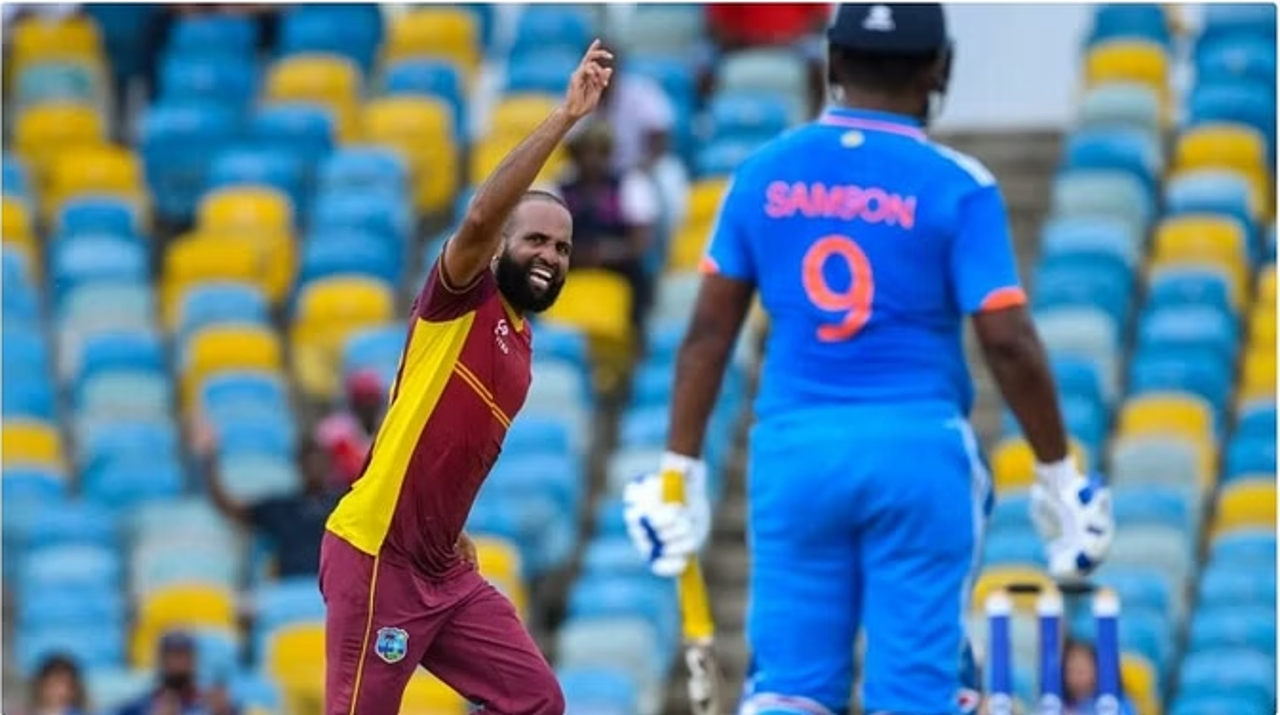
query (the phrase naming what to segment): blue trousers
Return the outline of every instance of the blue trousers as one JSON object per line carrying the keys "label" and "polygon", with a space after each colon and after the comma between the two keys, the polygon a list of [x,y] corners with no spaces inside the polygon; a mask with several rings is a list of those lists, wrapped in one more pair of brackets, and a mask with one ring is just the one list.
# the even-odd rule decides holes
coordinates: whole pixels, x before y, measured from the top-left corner
{"label": "blue trousers", "polygon": [[940,715],[956,712],[965,648],[964,617],[978,561],[982,530],[992,502],[990,480],[969,425],[951,406],[927,403],[918,405],[814,410],[761,420],[752,430],[748,471],[750,578],[747,636],[753,659],[743,703],[743,712],[780,711],[821,714],[846,712],[852,689],[855,640],[860,629],[865,636],[862,699],[864,711]]}

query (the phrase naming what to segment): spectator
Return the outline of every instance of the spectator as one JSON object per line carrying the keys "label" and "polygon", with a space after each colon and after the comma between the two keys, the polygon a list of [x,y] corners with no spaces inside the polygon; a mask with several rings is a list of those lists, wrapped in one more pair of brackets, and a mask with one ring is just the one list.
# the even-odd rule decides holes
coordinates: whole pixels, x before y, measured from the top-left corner
{"label": "spectator", "polygon": [[573,218],[575,243],[573,269],[592,268],[608,270],[622,276],[632,288],[632,324],[642,336],[643,320],[651,301],[651,278],[645,269],[646,255],[653,244],[654,228],[659,216],[659,198],[652,182],[639,171],[619,172],[611,162],[614,150],[613,135],[608,125],[597,121],[569,139],[568,148],[573,173],[559,188]]}
{"label": "spectator", "polygon": [[[1064,647],[1063,666],[1064,715],[1095,715],[1095,705],[1098,683],[1098,665],[1095,649],[1090,645],[1080,641],[1068,640]],[[1121,701],[1121,714],[1132,715],[1133,711],[1129,703],[1122,696]]]}
{"label": "spectator", "polygon": [[319,571],[319,550],[327,518],[344,490],[336,484],[327,455],[320,446],[309,440],[299,450],[299,463],[302,475],[302,489],[296,494],[270,498],[251,504],[241,504],[228,495],[221,481],[216,460],[216,436],[208,426],[201,425],[196,428],[194,450],[204,463],[206,480],[213,503],[227,518],[267,536],[275,551],[276,574],[281,578],[317,576]]}
{"label": "spectator", "polygon": [[46,658],[39,667],[31,686],[31,701],[27,715],[86,715],[87,710],[85,689],[79,668],[73,659],[63,654],[55,654]]}
{"label": "spectator", "polygon": [[598,115],[606,119],[614,137],[614,150],[611,161],[614,171],[625,172],[633,169],[651,167],[670,151],[670,134],[675,124],[675,111],[664,90],[649,77],[626,72],[621,56],[615,45],[610,44],[615,54],[613,79],[602,95]]}
{"label": "spectator", "polygon": [[196,679],[198,661],[195,640],[190,634],[178,631],[166,633],[161,639],[159,645],[157,684],[154,690],[121,709],[117,715],[238,715],[235,709],[224,699],[213,698],[213,704],[220,704],[219,708],[210,707],[209,693],[202,692]]}
{"label": "spectator", "polygon": [[346,384],[347,399],[344,407],[335,411],[319,423],[315,431],[315,441],[327,451],[337,477],[349,484],[355,481],[363,470],[367,455],[382,419],[386,403],[386,390],[380,377],[372,371],[358,371],[349,377]]}
{"label": "spectator", "polygon": [[805,59],[809,67],[811,112],[816,115],[821,109],[826,92],[824,31],[831,19],[831,5],[823,3],[715,3],[706,5],[706,21],[711,41],[701,77],[702,92],[709,94],[713,81],[712,71],[721,56],[745,49],[765,47],[792,48]]}

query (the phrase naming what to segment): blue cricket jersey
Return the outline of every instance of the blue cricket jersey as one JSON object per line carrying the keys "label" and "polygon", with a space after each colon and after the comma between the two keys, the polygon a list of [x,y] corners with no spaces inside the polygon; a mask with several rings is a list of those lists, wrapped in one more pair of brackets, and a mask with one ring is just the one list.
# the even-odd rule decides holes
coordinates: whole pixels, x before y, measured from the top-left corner
{"label": "blue cricket jersey", "polygon": [[974,392],[963,352],[963,319],[968,313],[1025,304],[1016,269],[1005,206],[994,177],[977,160],[928,141],[919,123],[900,115],[832,108],[818,121],[778,137],[750,158],[733,174],[702,269],[755,285],[771,320],[756,411],[760,419],[798,409],[873,403],[947,402],[967,416]]}

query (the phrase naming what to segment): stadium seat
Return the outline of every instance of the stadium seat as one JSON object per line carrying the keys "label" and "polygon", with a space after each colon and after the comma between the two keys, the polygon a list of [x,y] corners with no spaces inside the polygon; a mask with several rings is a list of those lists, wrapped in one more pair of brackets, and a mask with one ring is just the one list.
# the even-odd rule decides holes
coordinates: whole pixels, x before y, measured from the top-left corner
{"label": "stadium seat", "polygon": [[1051,204],[1053,215],[1062,217],[1083,216],[1096,216],[1113,218],[1125,222],[1128,235],[1143,236],[1154,212],[1153,199],[1140,180],[1123,171],[1107,170],[1075,170],[1062,175],[1052,185]]}
{"label": "stadium seat", "polygon": [[0,455],[6,468],[17,466],[48,467],[59,471],[64,463],[64,455],[61,437],[54,425],[30,420],[14,420],[6,423],[0,433],[3,444],[0,448]]}
{"label": "stadium seat", "polygon": [[208,172],[214,157],[234,139],[238,129],[238,114],[229,106],[209,100],[200,102],[164,103],[154,104],[142,115],[139,148],[158,216],[169,221],[187,221],[194,215],[201,196],[208,184]]}
{"label": "stadium seat", "polygon": [[251,142],[260,148],[278,148],[300,156],[308,169],[333,150],[335,141],[334,119],[323,107],[304,103],[281,103],[260,108],[249,121],[248,131]]}
{"label": "stadium seat", "polygon": [[225,149],[215,156],[209,170],[208,184],[209,190],[246,185],[270,187],[287,195],[298,211],[305,213],[305,185],[308,168],[303,156],[276,143],[269,147],[263,146],[236,145]]}
{"label": "stadium seat", "polygon": [[1224,487],[1215,512],[1212,533],[1218,535],[1238,529],[1273,528],[1276,522],[1276,483],[1256,480],[1234,482]]}
{"label": "stadium seat", "polygon": [[1241,569],[1240,565],[1225,561],[1212,561],[1203,571],[1198,590],[1198,597],[1201,604],[1207,608],[1211,605],[1222,607],[1274,604],[1276,595],[1276,580],[1274,574],[1267,574]]}
{"label": "stadium seat", "polygon": [[679,56],[701,37],[705,27],[704,13],[694,6],[673,4],[669,5],[637,5],[635,11],[628,19],[621,38],[628,51],[628,68],[634,70],[635,60],[630,59],[633,55],[637,57],[659,56],[668,57]]}
{"label": "stadium seat", "polygon": [[409,183],[409,170],[405,161],[394,149],[372,145],[356,145],[338,149],[320,164],[318,172],[318,182],[320,194],[344,191],[374,191],[399,194],[407,190]]}
{"label": "stadium seat", "polygon": [[464,715],[469,712],[468,703],[458,694],[438,679],[425,672],[415,672],[406,687],[399,711],[403,715]]}
{"label": "stadium seat", "polygon": [[1243,81],[1263,83],[1275,83],[1277,70],[1276,47],[1274,38],[1252,37],[1237,34],[1232,36],[1202,38],[1194,47],[1193,62],[1198,83],[1207,84],[1211,83]]}
{"label": "stadium seat", "polygon": [[[1002,441],[993,452],[991,461],[995,488],[1001,494],[1007,491],[1017,491],[1028,487],[1034,480],[1034,456],[1028,443],[1020,438]],[[1074,457],[1083,468],[1088,469],[1089,462],[1079,445],[1073,441],[1071,450]]]}
{"label": "stadium seat", "polygon": [[395,295],[389,284],[374,277],[354,275],[333,275],[312,281],[302,288],[297,299],[291,331],[291,341],[294,347],[292,367],[306,394],[329,397],[337,394],[342,345],[350,334],[366,327],[386,324],[394,318]]}
{"label": "stadium seat", "polygon": [[257,68],[250,56],[232,53],[218,54],[195,51],[166,55],[160,60],[159,75],[159,100],[161,104],[176,106],[199,103],[221,103],[237,109],[246,107],[257,92],[258,79]]}
{"label": "stadium seat", "polygon": [[382,47],[382,61],[384,67],[405,59],[424,57],[442,58],[454,63],[465,73],[468,83],[475,78],[480,66],[481,58],[480,28],[476,16],[466,9],[459,7],[432,6],[428,7],[416,7],[391,19],[386,40]]}
{"label": "stadium seat", "polygon": [[1105,4],[1097,6],[1093,12],[1093,22],[1086,44],[1091,46],[1103,42],[1115,40],[1144,40],[1168,47],[1172,41],[1171,24],[1164,7],[1157,3],[1134,3],[1132,4]]}
{"label": "stadium seat", "polygon": [[183,16],[176,21],[168,37],[167,50],[172,53],[202,52],[217,56],[244,56],[253,52],[258,41],[257,27],[251,15],[214,13],[202,14]]}
{"label": "stadium seat", "polygon": [[468,125],[466,80],[463,73],[456,64],[441,59],[413,58],[396,62],[387,67],[382,77],[383,91],[389,95],[414,95],[438,98],[446,103],[453,111],[453,124],[456,140],[465,141]]}
{"label": "stadium seat", "polygon": [[354,3],[310,6],[302,5],[290,7],[282,13],[277,50],[283,55],[314,53],[332,53],[344,56],[353,62],[366,74],[373,68],[377,57],[377,48],[383,34],[381,9],[372,5]]}
{"label": "stadium seat", "polygon": [[304,622],[279,628],[270,635],[263,663],[265,671],[280,686],[289,709],[310,706],[316,708],[321,707],[324,680],[323,655],[325,651],[323,621],[310,623]]}
{"label": "stadium seat", "polygon": [[104,234],[130,238],[142,236],[146,230],[145,220],[140,214],[139,207],[134,203],[111,196],[80,196],[63,201],[53,220],[53,227],[60,239],[85,234]]}
{"label": "stadium seat", "polygon": [[455,132],[452,109],[443,100],[422,96],[401,95],[374,99],[361,109],[360,122],[365,140],[387,147],[399,153],[407,165],[413,190],[413,204],[419,212],[439,212],[450,206],[457,191],[456,168],[459,164],[458,149],[453,139]]}
{"label": "stadium seat", "polygon": [[1132,39],[1117,39],[1096,44],[1088,49],[1085,59],[1085,80],[1089,87],[1108,82],[1134,82],[1151,88],[1161,93],[1162,100],[1168,88],[1169,68],[1169,57],[1165,48],[1156,43]]}
{"label": "stadium seat", "polygon": [[741,91],[771,93],[787,99],[790,105],[790,116],[794,119],[802,115],[807,103],[807,72],[802,58],[791,52],[770,48],[755,48],[731,54],[715,68],[717,92],[730,92]]}
{"label": "stadium seat", "polygon": [[279,341],[272,331],[257,327],[245,326],[215,326],[199,332],[191,338],[181,370],[183,404],[191,405],[197,388],[205,378],[215,373],[230,370],[256,370],[277,371],[282,369],[282,351]]}
{"label": "stadium seat", "polygon": [[1227,648],[1239,648],[1274,654],[1276,646],[1276,613],[1274,608],[1261,604],[1249,607],[1241,606],[1210,606],[1204,603],[1191,619],[1189,642],[1193,650],[1207,650]]}
{"label": "stadium seat", "polygon": [[1138,715],[1156,715],[1160,712],[1161,692],[1160,675],[1151,661],[1139,654],[1133,653],[1121,653],[1121,681],[1125,695],[1136,707]]}
{"label": "stadium seat", "polygon": [[34,17],[23,18],[13,25],[11,39],[12,61],[18,69],[35,62],[47,60],[77,60],[100,65],[103,61],[102,41],[96,24],[89,17],[72,15],[50,20]]}
{"label": "stadium seat", "polygon": [[125,199],[138,204],[142,204],[143,170],[138,158],[132,151],[106,144],[102,144],[59,155],[51,167],[50,182],[45,191],[44,216],[50,221],[55,217],[63,202],[70,198],[85,194],[106,195]]}
{"label": "stadium seat", "polygon": [[1261,712],[1271,709],[1275,696],[1274,667],[1271,654],[1264,654],[1238,649],[1215,649],[1189,653],[1181,665],[1179,677],[1179,686],[1182,693],[1196,693],[1206,697],[1211,694],[1216,696],[1227,695],[1238,703],[1247,703],[1245,709],[1231,712]]}
{"label": "stadium seat", "polygon": [[1202,124],[1188,129],[1180,135],[1175,145],[1174,163],[1177,169],[1222,168],[1232,169],[1248,174],[1258,171],[1264,166],[1267,156],[1265,138],[1258,132],[1247,126],[1224,122]]}
{"label": "stadium seat", "polygon": [[272,103],[312,103],[323,107],[332,113],[338,140],[344,144],[357,138],[359,128],[356,119],[357,104],[362,90],[359,70],[349,58],[330,53],[302,53],[283,57],[269,67],[265,78],[264,95],[266,101]]}
{"label": "stadium seat", "polygon": [[131,649],[131,661],[137,666],[144,666],[152,661],[155,653],[155,644],[160,636],[171,630],[208,628],[229,630],[235,627],[235,608],[232,594],[224,590],[196,585],[174,587],[150,593],[140,605],[140,614],[134,632]]}

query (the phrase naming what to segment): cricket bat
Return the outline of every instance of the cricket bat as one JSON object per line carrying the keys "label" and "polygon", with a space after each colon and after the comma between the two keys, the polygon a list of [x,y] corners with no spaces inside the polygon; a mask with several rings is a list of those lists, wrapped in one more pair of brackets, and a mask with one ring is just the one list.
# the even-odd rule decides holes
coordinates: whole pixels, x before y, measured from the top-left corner
{"label": "cricket bat", "polygon": [[[720,672],[714,651],[714,626],[705,583],[696,553],[687,564],[677,583],[682,625],[682,632],[685,648],[684,654],[689,677],[687,685],[693,715],[720,715],[722,700]],[[672,503],[685,503],[684,478],[679,473],[667,473],[663,475],[663,500]]]}

